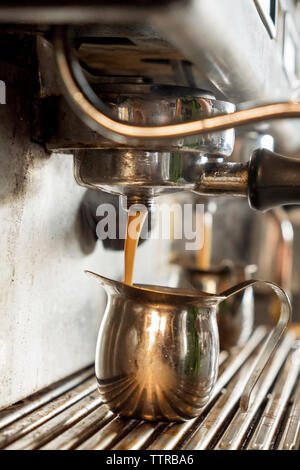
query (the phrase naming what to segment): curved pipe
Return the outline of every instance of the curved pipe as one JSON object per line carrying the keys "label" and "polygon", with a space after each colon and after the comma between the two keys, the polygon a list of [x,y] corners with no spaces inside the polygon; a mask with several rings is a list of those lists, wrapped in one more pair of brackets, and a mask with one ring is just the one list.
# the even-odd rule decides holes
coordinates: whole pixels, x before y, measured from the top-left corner
{"label": "curved pipe", "polygon": [[267,120],[287,118],[300,118],[300,103],[286,102],[268,104],[238,111],[224,115],[220,115],[191,122],[163,126],[147,127],[125,124],[109,117],[109,109],[94,92],[87,81],[77,58],[72,49],[73,43],[69,27],[56,27],[54,41],[55,54],[59,73],[65,88],[67,97],[74,110],[85,123],[98,133],[116,142],[133,145],[144,143],[150,140],[160,141],[177,137],[183,137],[228,129]]}

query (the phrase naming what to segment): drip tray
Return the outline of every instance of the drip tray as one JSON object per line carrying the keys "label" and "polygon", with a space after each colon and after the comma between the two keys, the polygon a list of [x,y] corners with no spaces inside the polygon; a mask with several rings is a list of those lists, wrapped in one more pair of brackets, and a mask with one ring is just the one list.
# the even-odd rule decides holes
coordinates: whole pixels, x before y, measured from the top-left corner
{"label": "drip tray", "polygon": [[97,449],[132,450],[145,449],[150,450],[195,449],[272,449],[295,450],[300,447],[300,345],[292,332],[288,332],[283,339],[254,393],[254,397],[247,412],[242,412],[239,408],[239,399],[249,376],[254,360],[265,341],[268,332],[267,328],[259,327],[254,332],[245,347],[221,353],[219,377],[210,401],[199,417],[183,423],[159,423],[139,421],[114,415],[101,401],[97,388],[93,367],[89,367],[18,403],[0,412],[0,448],[13,450],[30,449],[65,450],[69,449],[88,450]]}

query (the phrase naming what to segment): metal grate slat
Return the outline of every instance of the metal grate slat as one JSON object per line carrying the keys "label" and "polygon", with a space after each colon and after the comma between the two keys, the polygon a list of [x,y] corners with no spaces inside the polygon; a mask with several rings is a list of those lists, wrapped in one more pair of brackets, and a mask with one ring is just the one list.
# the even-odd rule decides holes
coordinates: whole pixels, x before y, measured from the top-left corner
{"label": "metal grate slat", "polygon": [[191,450],[213,448],[217,449],[262,448],[297,449],[300,444],[300,383],[298,378],[300,366],[300,343],[295,341],[293,333],[287,333],[269,364],[255,391],[254,399],[247,413],[243,413],[238,407],[240,397],[252,369],[253,362],[261,347],[268,332],[267,328],[259,327],[254,332],[250,339],[244,347],[221,353],[219,376],[210,401],[197,418],[183,423],[160,423],[140,421],[130,418],[122,418],[113,414],[101,401],[94,376],[93,368],[86,369],[25,400],[23,404],[18,404],[0,412],[0,446],[5,449],[78,450],[101,449],[120,450],[167,450],[178,449]]}

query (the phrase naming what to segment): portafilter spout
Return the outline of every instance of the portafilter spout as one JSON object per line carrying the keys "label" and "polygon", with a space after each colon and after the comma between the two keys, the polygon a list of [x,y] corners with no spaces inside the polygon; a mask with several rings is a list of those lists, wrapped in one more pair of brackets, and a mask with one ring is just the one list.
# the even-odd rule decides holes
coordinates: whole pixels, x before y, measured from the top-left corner
{"label": "portafilter spout", "polygon": [[132,204],[143,204],[150,209],[154,206],[155,197],[164,194],[181,191],[191,191],[200,195],[248,197],[249,205],[254,209],[265,211],[281,205],[300,204],[300,159],[284,157],[265,149],[256,149],[246,164],[221,161],[217,159],[208,161],[202,157],[196,157],[187,152],[155,152],[116,150],[111,151],[103,150],[94,150],[80,151],[75,154],[75,178],[80,185],[101,190],[128,197],[128,207]]}

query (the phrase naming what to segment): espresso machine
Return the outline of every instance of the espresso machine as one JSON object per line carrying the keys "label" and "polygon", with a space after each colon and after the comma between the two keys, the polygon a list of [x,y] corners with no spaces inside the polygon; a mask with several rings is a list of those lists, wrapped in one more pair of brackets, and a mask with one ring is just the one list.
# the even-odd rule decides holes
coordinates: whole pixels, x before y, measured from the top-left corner
{"label": "espresso machine", "polygon": [[[0,334],[0,449],[130,449],[165,450],[178,449],[299,449],[300,437],[299,271],[300,137],[299,44],[300,6],[296,0],[223,0],[105,1],[7,1],[0,3],[0,118],[1,165],[2,256]],[[249,283],[250,287],[234,301],[225,301],[219,325],[221,345],[214,386],[209,400],[198,415],[181,424],[130,416],[130,407],[127,402],[127,418],[121,418],[106,406],[97,390],[93,365],[97,334],[107,301],[105,293],[83,273],[86,269],[116,281],[122,281],[124,241],[119,238],[98,240],[97,225],[102,218],[96,210],[102,204],[112,204],[118,213],[118,233],[124,231],[124,217],[131,206],[145,207],[149,218],[148,231],[155,232],[160,204],[193,204],[192,219],[197,217],[196,206],[203,206],[204,239],[201,252],[184,250],[186,239],[143,239],[137,251],[135,279],[139,284],[199,290],[216,294],[229,291],[236,282]],[[281,310],[267,288],[252,289],[252,277],[275,283],[289,295],[293,308],[292,321],[263,372],[252,403],[245,410],[238,405],[255,364],[267,340],[270,325],[277,322]],[[119,396],[114,387],[110,392],[115,397]]]}

